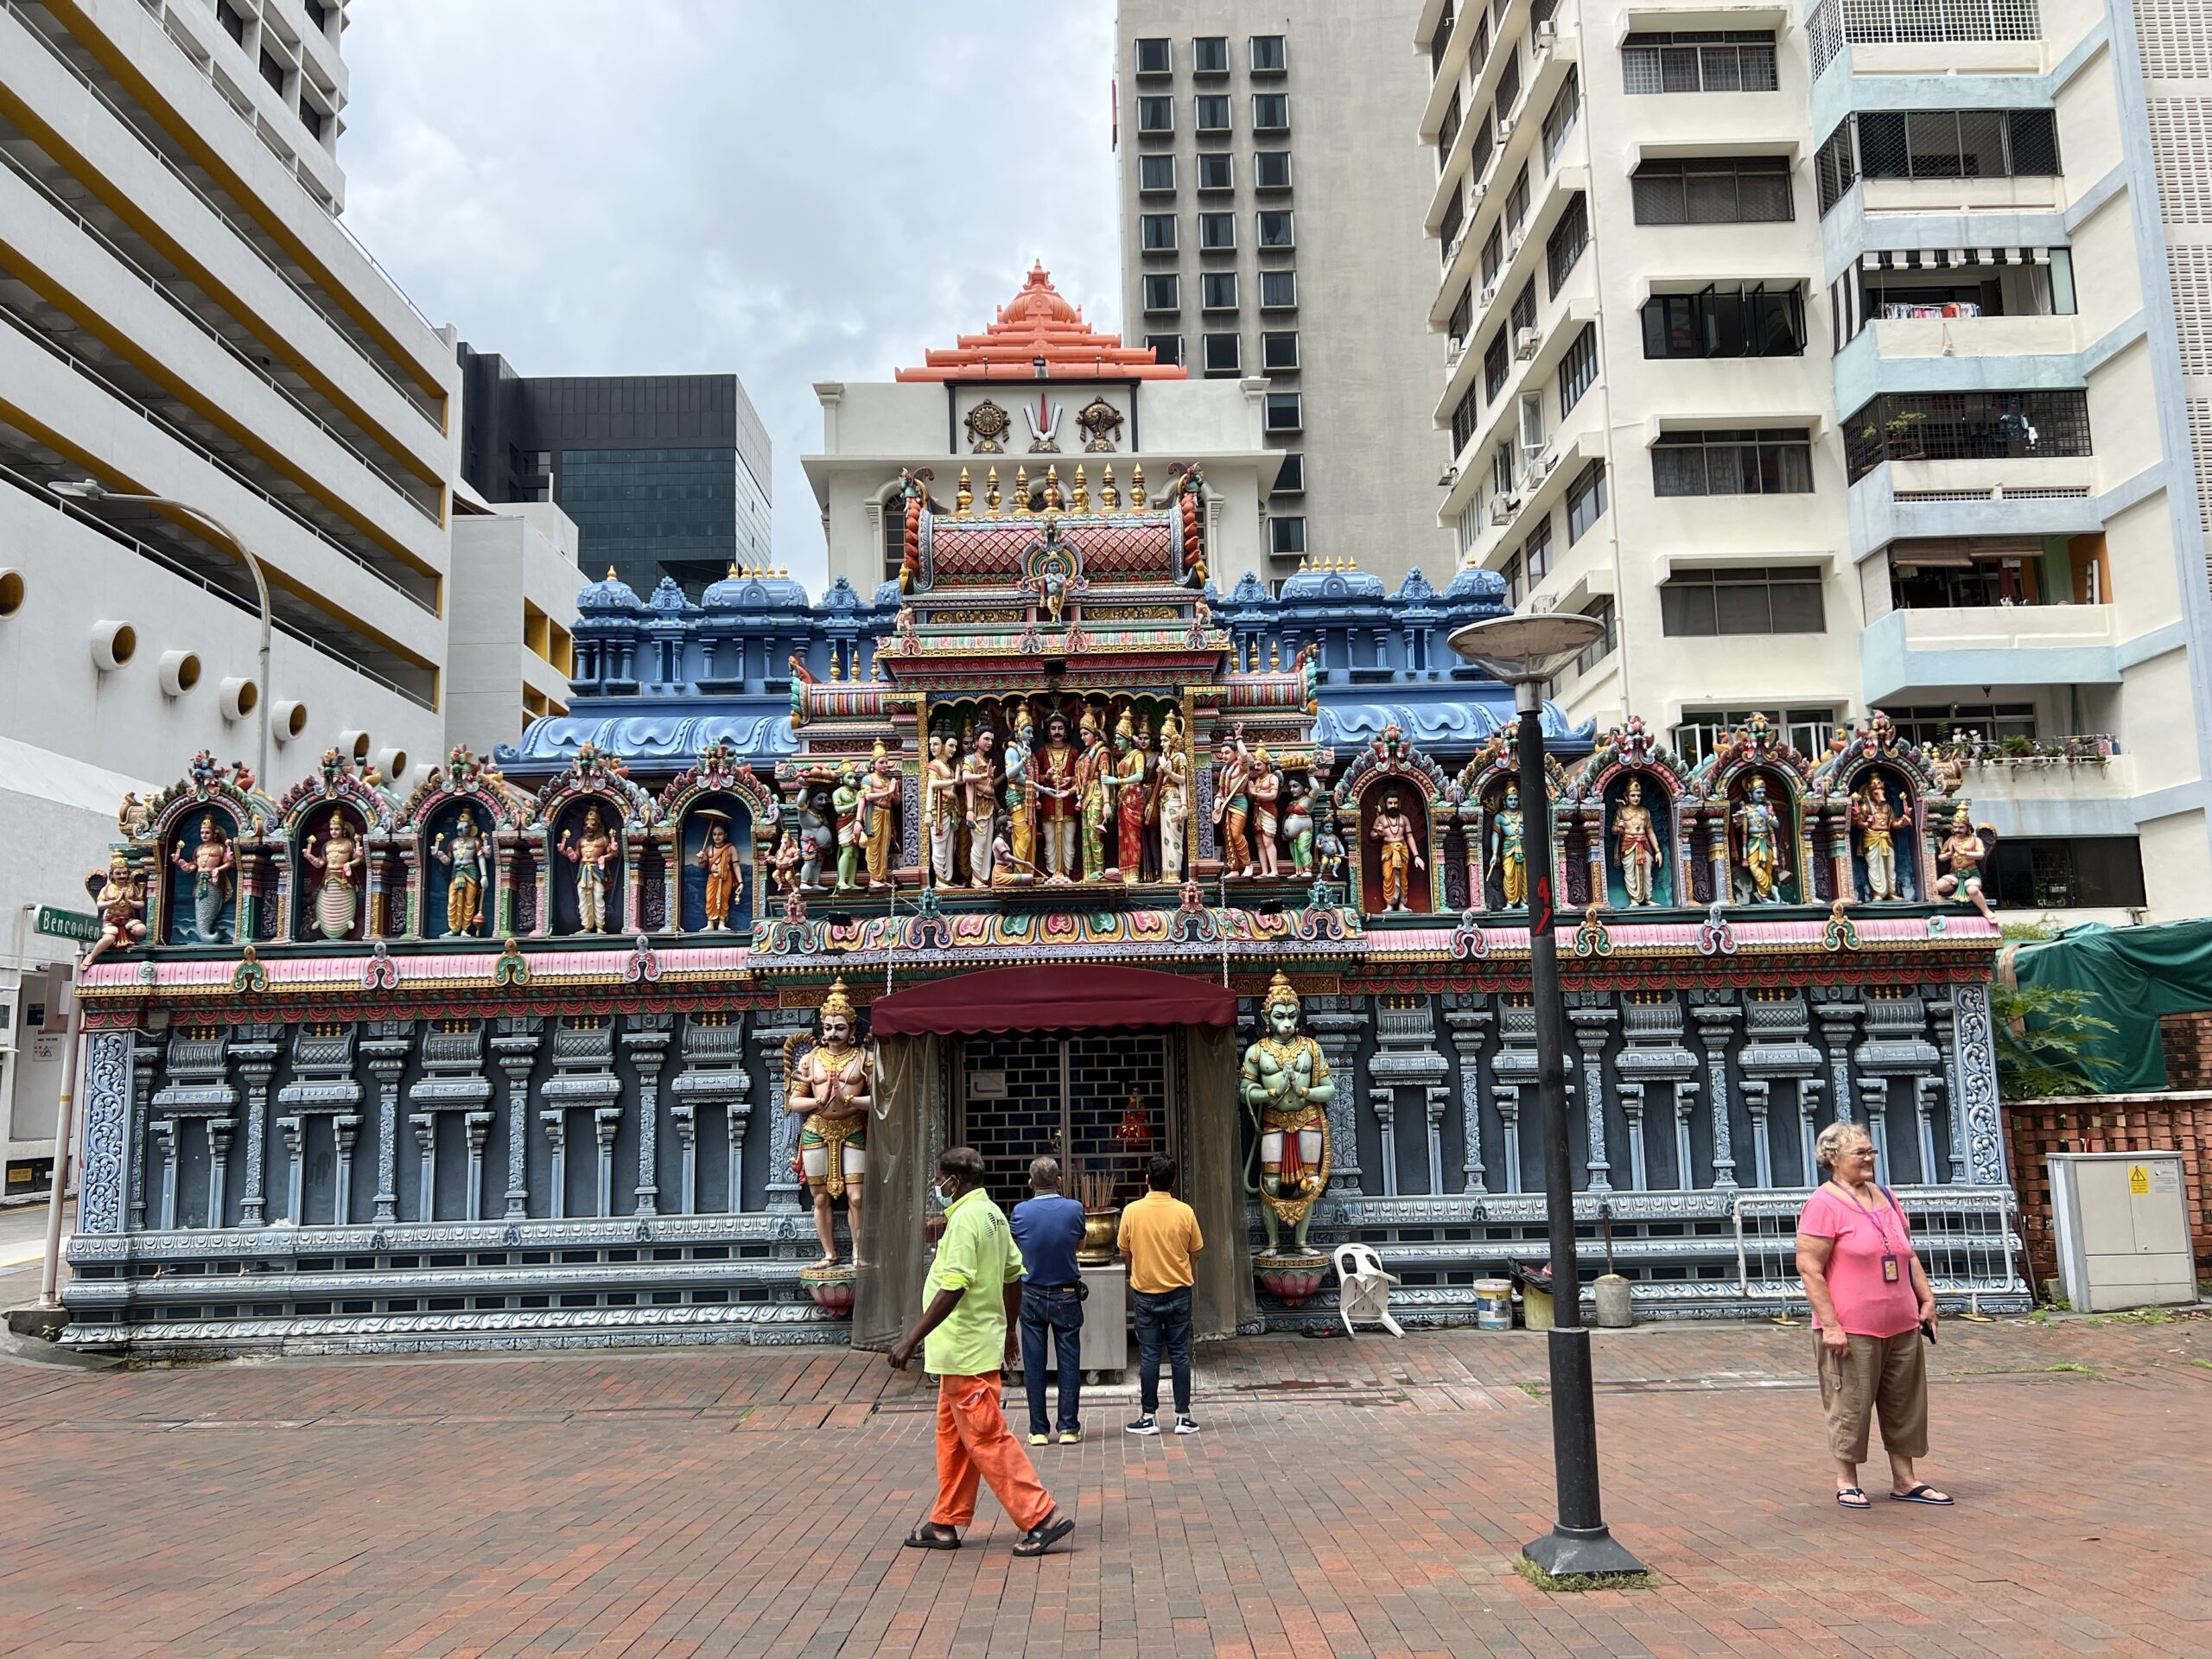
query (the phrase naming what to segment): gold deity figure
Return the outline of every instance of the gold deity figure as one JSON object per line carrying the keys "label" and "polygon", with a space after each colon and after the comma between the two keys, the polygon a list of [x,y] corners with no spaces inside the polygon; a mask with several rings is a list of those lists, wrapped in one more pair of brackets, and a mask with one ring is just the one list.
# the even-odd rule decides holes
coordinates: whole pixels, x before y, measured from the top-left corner
{"label": "gold deity figure", "polygon": [[1415,825],[1403,809],[1401,796],[1395,789],[1387,792],[1381,807],[1373,817],[1368,830],[1368,839],[1377,843],[1383,910],[1404,912],[1409,905],[1411,871],[1426,871],[1426,863],[1416,843]]}
{"label": "gold deity figure", "polygon": [[1299,1032],[1301,1010],[1299,995],[1280,969],[1274,976],[1260,1011],[1268,1033],[1245,1051],[1239,1091],[1256,1130],[1257,1185],[1246,1186],[1262,1200],[1268,1255],[1282,1255],[1281,1229],[1292,1229],[1291,1253],[1305,1254],[1311,1210],[1328,1183],[1331,1150],[1327,1109],[1337,1091],[1328,1063],[1317,1040]]}
{"label": "gold deity figure", "polygon": [[1079,719],[1078,730],[1082,750],[1077,764],[1076,779],[1081,812],[1082,855],[1081,880],[1102,880],[1109,861],[1106,849],[1106,825],[1109,814],[1107,775],[1112,764],[1096,711],[1086,709]]}
{"label": "gold deity figure", "polygon": [[957,836],[960,816],[957,737],[944,733],[930,739],[924,784],[924,816],[928,827],[930,874],[933,886],[950,887],[955,880]]}
{"label": "gold deity figure", "polygon": [[968,838],[970,887],[980,889],[992,886],[998,796],[998,772],[994,753],[996,734],[986,725],[976,733],[973,750],[962,763],[959,775],[965,810],[965,824]]}
{"label": "gold deity figure", "polygon": [[[85,957],[82,966],[88,967],[111,949],[128,949],[143,942],[148,929],[142,918],[145,906],[145,880],[133,870],[127,855],[118,850],[111,857],[109,870],[95,894],[94,903],[102,931]],[[87,889],[99,877],[87,878]]]}
{"label": "gold deity figure", "polygon": [[1899,898],[1894,837],[1904,823],[1900,814],[1889,800],[1883,778],[1876,772],[1851,804],[1851,821],[1861,834],[1861,850],[1867,874],[1868,897],[1881,901]]}
{"label": "gold deity figure", "polygon": [[1250,804],[1250,839],[1259,876],[1273,877],[1279,874],[1278,836],[1280,825],[1280,806],[1283,781],[1280,769],[1275,766],[1264,742],[1254,750],[1251,773],[1248,787]]}
{"label": "gold deity figure", "polygon": [[861,787],[861,843],[865,855],[868,885],[873,890],[892,887],[891,870],[895,825],[895,810],[901,791],[901,768],[898,758],[888,754],[880,739],[874,747],[870,769]]}
{"label": "gold deity figure", "polygon": [[1970,822],[1967,804],[1961,802],[1939,849],[1938,862],[1945,872],[1936,885],[1939,897],[1972,904],[1986,919],[1994,922],[1993,910],[1984,895],[1980,870],[1994,834],[1986,823],[1978,827]]}
{"label": "gold deity figure", "polygon": [[197,843],[188,852],[181,841],[170,856],[175,868],[194,876],[193,896],[195,942],[204,944],[223,944],[221,915],[230,893],[237,858],[231,842],[224,836],[213,811],[201,818]]}
{"label": "gold deity figure", "polygon": [[472,935],[483,921],[481,900],[488,871],[486,849],[474,814],[464,808],[455,819],[450,837],[442,833],[433,842],[432,856],[450,871],[447,895],[447,937]]}
{"label": "gold deity figure", "polygon": [[1783,897],[1778,880],[1788,874],[1787,861],[1782,849],[1783,820],[1769,803],[1764,779],[1754,778],[1747,800],[1733,813],[1733,823],[1739,837],[1739,863],[1749,879],[1752,903],[1779,903]]}
{"label": "gold deity figure", "polygon": [[1508,783],[1503,807],[1493,816],[1490,834],[1493,849],[1487,868],[1499,876],[1503,906],[1510,909],[1525,906],[1527,896],[1527,872],[1523,816],[1517,784]]}
{"label": "gold deity figure", "polygon": [[1115,755],[1103,773],[1103,783],[1112,792],[1111,812],[1116,828],[1115,856],[1103,874],[1118,876],[1126,885],[1139,882],[1142,873],[1145,829],[1151,814],[1151,802],[1147,788],[1145,756],[1137,746],[1133,711],[1124,709],[1115,731]]}
{"label": "gold deity figure", "polygon": [[1243,741],[1241,725],[1231,734],[1223,737],[1217,749],[1214,819],[1222,827],[1224,873],[1248,878],[1255,873],[1255,859],[1247,829],[1251,810],[1249,786],[1253,773],[1253,760]]}
{"label": "gold deity figure", "polygon": [[703,843],[694,861],[706,874],[703,909],[706,929],[712,931],[728,931],[730,912],[741,897],[743,880],[741,863],[736,846],[730,839],[728,817],[721,812],[703,808],[698,814],[707,823]]}
{"label": "gold deity figure", "polygon": [[1654,903],[1654,875],[1662,849],[1651,812],[1643,803],[1642,781],[1632,777],[1627,783],[1622,801],[1614,809],[1612,831],[1624,888],[1631,906],[1648,906]]}
{"label": "gold deity figure", "polygon": [[1031,765],[1034,744],[1034,724],[1027,707],[1017,707],[1013,713],[1011,737],[1005,753],[1007,822],[1007,855],[1002,861],[997,858],[995,842],[995,874],[1003,874],[1009,881],[1018,875],[1033,880],[1037,874],[1037,830],[1035,790]]}
{"label": "gold deity figure", "polygon": [[563,831],[557,852],[576,866],[575,887],[579,932],[606,932],[611,931],[607,903],[609,869],[617,858],[615,842],[602,817],[597,804],[588,807],[581,836]]}
{"label": "gold deity figure", "polygon": [[[800,1166],[810,1193],[822,1255],[813,1267],[833,1268],[839,1261],[834,1230],[833,1202],[840,1195],[847,1199],[856,1266],[861,1266],[859,1254],[868,1122],[874,1102],[874,1058],[855,1040],[855,1011],[842,978],[835,981],[819,1011],[819,1039],[793,1063],[786,1058],[786,1114],[800,1117]],[[794,1033],[792,1047],[804,1039],[804,1033]]]}
{"label": "gold deity figure", "polygon": [[1052,880],[1063,882],[1080,878],[1077,836],[1080,815],[1077,779],[1081,754],[1070,741],[1065,715],[1055,710],[1046,716],[1045,742],[1034,751],[1032,764],[1037,814],[1042,833],[1046,866]]}

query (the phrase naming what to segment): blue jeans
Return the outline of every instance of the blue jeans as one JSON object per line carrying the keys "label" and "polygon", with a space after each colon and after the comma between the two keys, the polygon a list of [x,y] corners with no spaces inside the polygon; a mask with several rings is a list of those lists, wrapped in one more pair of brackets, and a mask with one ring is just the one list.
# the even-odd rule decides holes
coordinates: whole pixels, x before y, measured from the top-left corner
{"label": "blue jeans", "polygon": [[1020,1303],[1020,1328],[1031,1434],[1048,1433],[1046,1407],[1046,1346],[1048,1332],[1055,1340],[1058,1383],[1058,1431],[1078,1432],[1081,1376],[1079,1352],[1084,1307],[1073,1287],[1025,1285]]}
{"label": "blue jeans", "polygon": [[1193,1291],[1186,1286],[1166,1294],[1134,1293],[1135,1326],[1140,1351],[1141,1405],[1144,1416],[1157,1414],[1161,1350],[1164,1340],[1171,1363],[1173,1402],[1178,1417],[1189,1415],[1191,1390],[1191,1348],[1193,1327]]}

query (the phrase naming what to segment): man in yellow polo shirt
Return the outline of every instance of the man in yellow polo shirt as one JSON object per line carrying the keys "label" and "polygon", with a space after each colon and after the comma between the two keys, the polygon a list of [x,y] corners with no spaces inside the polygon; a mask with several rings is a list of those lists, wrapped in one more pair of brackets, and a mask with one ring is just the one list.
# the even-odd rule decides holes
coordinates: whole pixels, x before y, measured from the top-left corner
{"label": "man in yellow polo shirt", "polygon": [[938,1495],[930,1518],[909,1533],[907,1547],[957,1550],[961,1531],[973,1521],[980,1483],[986,1480],[1021,1531],[1014,1553],[1038,1556],[1073,1530],[1075,1522],[1059,1511],[1005,1421],[1001,1404],[1001,1365],[1011,1368],[1010,1330],[1019,1307],[1024,1264],[1004,1216],[983,1190],[984,1163],[973,1148],[949,1147],[938,1159],[936,1192],[945,1206],[946,1228],[925,1286],[925,1306],[918,1322],[887,1356],[893,1370],[904,1370],[918,1347],[923,1348],[925,1369],[940,1379],[937,1414]]}
{"label": "man in yellow polo shirt", "polygon": [[1173,1195],[1179,1169],[1173,1158],[1155,1154],[1149,1162],[1147,1194],[1123,1209],[1118,1236],[1119,1252],[1128,1261],[1140,1356],[1141,1416],[1125,1427],[1131,1434],[1158,1435],[1159,1369],[1164,1340],[1172,1365],[1176,1434],[1194,1434],[1199,1428],[1191,1416],[1191,1345],[1193,1325],[1193,1256],[1205,1246],[1194,1211]]}

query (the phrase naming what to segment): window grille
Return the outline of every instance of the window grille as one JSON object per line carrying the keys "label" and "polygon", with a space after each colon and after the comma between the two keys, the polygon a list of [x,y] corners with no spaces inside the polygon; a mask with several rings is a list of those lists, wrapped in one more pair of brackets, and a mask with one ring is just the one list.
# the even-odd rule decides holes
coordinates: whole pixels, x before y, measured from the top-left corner
{"label": "window grille", "polygon": [[1587,245],[1588,226],[1586,197],[1579,192],[1571,197],[1546,242],[1549,298],[1557,299],[1564,281],[1575,267]]}
{"label": "window grille", "polygon": [[1898,44],[2038,40],[2043,36],[2037,0],[1821,0],[1807,19],[1812,73],[1816,79],[1848,44]]}
{"label": "window grille", "polygon": [[1844,423],[1850,479],[1855,482],[1885,461],[2078,457],[2093,454],[2086,391],[2077,390],[1887,394],[1866,404]]}

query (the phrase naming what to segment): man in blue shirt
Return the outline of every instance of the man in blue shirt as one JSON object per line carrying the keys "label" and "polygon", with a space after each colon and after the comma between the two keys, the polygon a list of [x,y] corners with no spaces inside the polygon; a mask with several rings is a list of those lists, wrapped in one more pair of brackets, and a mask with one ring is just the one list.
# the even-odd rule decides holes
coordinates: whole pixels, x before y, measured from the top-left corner
{"label": "man in blue shirt", "polygon": [[1058,1438],[1060,1444],[1077,1444],[1082,1439],[1079,1413],[1081,1379],[1079,1355],[1084,1291],[1075,1254],[1084,1230],[1084,1205],[1060,1193],[1061,1173],[1056,1159],[1042,1155],[1033,1160],[1029,1175],[1033,1196],[1015,1206],[1008,1224],[1027,1268],[1019,1319],[1029,1415],[1029,1444],[1043,1445],[1050,1442],[1046,1409],[1046,1340],[1049,1331],[1056,1341],[1058,1378]]}

